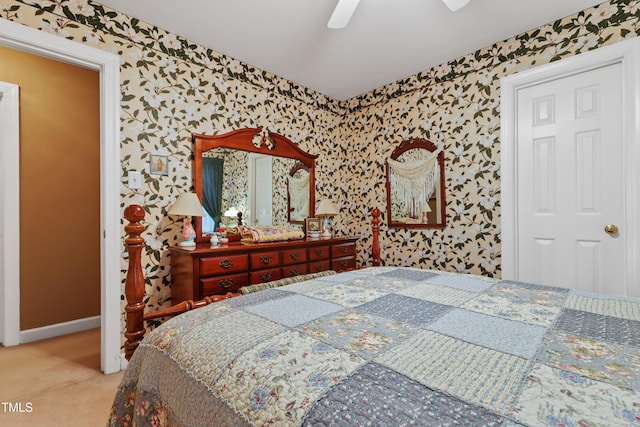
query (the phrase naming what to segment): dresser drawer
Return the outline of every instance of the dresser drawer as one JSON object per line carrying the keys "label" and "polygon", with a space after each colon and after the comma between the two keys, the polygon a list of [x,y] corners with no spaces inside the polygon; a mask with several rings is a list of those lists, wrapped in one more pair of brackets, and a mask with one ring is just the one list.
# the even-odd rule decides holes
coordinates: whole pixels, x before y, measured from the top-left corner
{"label": "dresser drawer", "polygon": [[272,252],[268,252],[252,254],[250,255],[251,267],[252,270],[256,270],[276,267],[280,265],[280,254],[277,250]]}
{"label": "dresser drawer", "polygon": [[318,261],[309,263],[309,267],[308,272],[311,274],[329,270],[330,268],[330,262],[329,260],[326,260],[322,261]]}
{"label": "dresser drawer", "polygon": [[248,263],[248,254],[240,254],[235,255],[201,258],[200,261],[200,276],[206,276],[220,274],[225,274],[244,271],[248,271],[249,264]]}
{"label": "dresser drawer", "polygon": [[297,264],[299,265],[284,266],[282,269],[282,278],[286,278],[295,276],[300,275],[307,274],[308,272],[308,268],[309,268],[308,264]]}
{"label": "dresser drawer", "polygon": [[331,258],[346,257],[346,256],[355,255],[356,248],[354,243],[345,243],[343,244],[337,244],[331,246]]}
{"label": "dresser drawer", "polygon": [[310,247],[309,250],[309,260],[312,261],[328,259],[330,255],[330,250],[329,246],[321,246],[319,247]]}
{"label": "dresser drawer", "polygon": [[229,292],[237,291],[240,287],[248,285],[248,273],[242,273],[240,274],[234,274],[215,277],[205,278],[200,280],[201,292],[202,297],[212,295],[223,295]]}
{"label": "dresser drawer", "polygon": [[281,268],[272,268],[274,269],[269,269],[251,272],[250,277],[250,284],[256,284],[263,283],[271,281],[278,280],[281,278]]}
{"label": "dresser drawer", "polygon": [[286,250],[282,251],[282,265],[289,265],[294,264],[303,263],[307,261],[307,255],[306,248],[299,248],[295,249]]}
{"label": "dresser drawer", "polygon": [[333,259],[331,261],[331,269],[337,271],[337,272],[347,270],[355,269],[356,265],[356,259],[353,255],[352,257],[348,257]]}

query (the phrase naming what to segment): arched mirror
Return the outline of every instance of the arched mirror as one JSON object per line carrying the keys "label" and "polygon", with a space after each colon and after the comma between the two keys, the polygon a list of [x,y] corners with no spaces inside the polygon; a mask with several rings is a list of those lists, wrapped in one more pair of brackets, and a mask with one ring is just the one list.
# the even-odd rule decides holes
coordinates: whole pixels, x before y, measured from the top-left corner
{"label": "arched mirror", "polygon": [[[193,134],[192,139],[194,146],[194,187],[207,215],[201,218],[193,217],[197,243],[209,242],[210,234],[221,223],[232,227],[237,224],[237,211],[242,214],[243,225],[285,225],[289,222],[303,223],[305,217],[314,214],[315,198],[315,160],[317,156],[305,152],[290,140],[281,135],[256,128],[245,128],[214,136]],[[307,214],[302,217],[302,212],[297,212],[301,219],[292,218],[290,210],[294,202],[289,197],[291,173],[299,163],[307,176],[306,194],[302,188],[298,193],[295,203],[310,207]]]}
{"label": "arched mirror", "polygon": [[429,228],[444,228],[446,224],[446,214],[444,164],[444,154],[433,142],[420,138],[414,138],[402,142],[392,153],[386,164],[387,216],[390,227]]}

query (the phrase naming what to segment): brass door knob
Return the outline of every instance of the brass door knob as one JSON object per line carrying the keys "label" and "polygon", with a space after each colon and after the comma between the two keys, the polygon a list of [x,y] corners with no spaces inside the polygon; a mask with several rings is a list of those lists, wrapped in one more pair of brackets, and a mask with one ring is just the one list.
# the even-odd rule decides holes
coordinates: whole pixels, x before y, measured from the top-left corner
{"label": "brass door knob", "polygon": [[613,224],[608,224],[604,227],[604,231],[609,234],[617,234],[619,230],[617,226]]}

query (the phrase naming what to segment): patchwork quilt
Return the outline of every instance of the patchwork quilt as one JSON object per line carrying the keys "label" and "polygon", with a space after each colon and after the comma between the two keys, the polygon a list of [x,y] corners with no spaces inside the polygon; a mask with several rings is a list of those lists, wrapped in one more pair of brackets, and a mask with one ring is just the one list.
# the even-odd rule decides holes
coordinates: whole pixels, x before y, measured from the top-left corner
{"label": "patchwork quilt", "polygon": [[151,332],[136,351],[117,391],[108,425],[200,426],[299,425],[343,426],[360,425],[385,426],[417,425],[432,426],[640,426],[640,299],[591,294],[559,288],[411,268],[375,267],[312,279],[227,300],[180,315]]}

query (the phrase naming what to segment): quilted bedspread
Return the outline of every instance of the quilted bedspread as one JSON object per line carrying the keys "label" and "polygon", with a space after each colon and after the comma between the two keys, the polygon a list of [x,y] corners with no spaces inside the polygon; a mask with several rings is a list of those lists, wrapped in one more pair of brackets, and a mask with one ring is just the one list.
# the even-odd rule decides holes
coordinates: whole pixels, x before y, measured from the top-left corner
{"label": "quilted bedspread", "polygon": [[571,290],[412,268],[376,267],[323,277],[234,298],[183,314],[160,326],[147,336],[134,355],[119,386],[108,425],[198,426],[289,425],[337,426],[358,425],[387,426],[417,425],[438,426],[635,426],[640,425],[640,300],[591,294]]}

